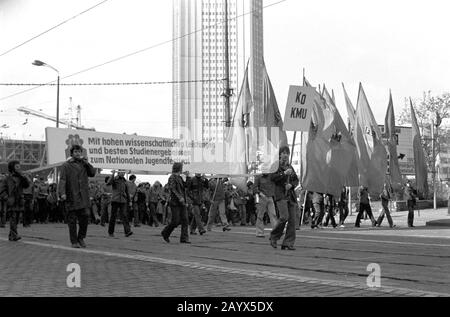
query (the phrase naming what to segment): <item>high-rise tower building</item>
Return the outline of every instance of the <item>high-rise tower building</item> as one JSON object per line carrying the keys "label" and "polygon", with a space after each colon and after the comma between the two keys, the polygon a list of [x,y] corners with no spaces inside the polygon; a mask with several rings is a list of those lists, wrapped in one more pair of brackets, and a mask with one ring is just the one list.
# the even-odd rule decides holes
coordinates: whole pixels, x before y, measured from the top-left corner
{"label": "high-rise tower building", "polygon": [[228,34],[230,86],[234,93],[231,99],[231,112],[235,109],[240,87],[248,59],[250,58],[250,77],[255,96],[255,103],[261,106],[262,90],[261,68],[263,52],[262,5],[262,0],[173,0],[173,33],[175,40],[173,46],[173,81],[190,82],[174,85],[173,92],[173,137],[201,141],[223,141],[226,117],[224,97],[225,75],[225,1],[228,1]]}

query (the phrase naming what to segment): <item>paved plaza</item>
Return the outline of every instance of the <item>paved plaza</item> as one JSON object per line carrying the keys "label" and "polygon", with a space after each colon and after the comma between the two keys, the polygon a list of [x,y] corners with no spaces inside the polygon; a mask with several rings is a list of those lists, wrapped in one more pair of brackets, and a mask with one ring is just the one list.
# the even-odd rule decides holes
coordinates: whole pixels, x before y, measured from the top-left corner
{"label": "paved plaza", "polygon": [[[219,226],[204,236],[191,236],[192,245],[180,245],[178,228],[174,233],[170,245],[164,242],[160,236],[161,228],[140,227],[134,228],[134,235],[129,238],[124,238],[122,225],[117,226],[116,238],[108,237],[105,227],[90,225],[88,230],[87,249],[70,249],[67,226],[62,224],[34,225],[30,228],[19,227],[23,240],[15,243],[8,241],[8,228],[0,229],[0,296],[66,296],[193,297],[284,297],[329,296],[357,297],[368,296],[450,296],[450,228],[424,227],[427,221],[438,219],[448,219],[447,210],[431,211],[421,211],[421,217],[416,217],[416,229],[406,229],[406,212],[400,212],[393,215],[394,222],[400,227],[394,230],[387,227],[371,228],[370,221],[363,222],[360,229],[353,228],[354,216],[349,217],[347,228],[312,230],[306,227],[297,232],[296,251],[286,251],[271,248],[268,240],[269,228],[265,239],[255,237],[254,227],[233,227],[231,232],[223,233]],[[78,264],[81,270],[81,288],[69,288],[66,281],[71,272],[66,269],[70,263]],[[380,267],[380,287],[370,288],[367,283],[370,272],[367,267],[374,263]]]}

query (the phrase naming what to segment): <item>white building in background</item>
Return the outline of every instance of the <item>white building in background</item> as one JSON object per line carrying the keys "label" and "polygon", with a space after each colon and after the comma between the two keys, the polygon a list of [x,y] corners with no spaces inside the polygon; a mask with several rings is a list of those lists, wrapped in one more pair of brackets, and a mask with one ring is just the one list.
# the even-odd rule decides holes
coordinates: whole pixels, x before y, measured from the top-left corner
{"label": "white building in background", "polygon": [[[173,80],[191,83],[173,85],[173,137],[201,141],[223,141],[226,116],[225,109],[224,94],[225,62],[225,0],[173,0],[173,36],[175,40],[173,44]],[[227,0],[228,4],[229,35],[230,87],[234,93],[231,99],[231,109],[232,115],[235,108],[246,65],[250,57],[250,79],[252,92],[256,106],[256,120],[262,120],[262,97],[263,34],[263,0]]]}

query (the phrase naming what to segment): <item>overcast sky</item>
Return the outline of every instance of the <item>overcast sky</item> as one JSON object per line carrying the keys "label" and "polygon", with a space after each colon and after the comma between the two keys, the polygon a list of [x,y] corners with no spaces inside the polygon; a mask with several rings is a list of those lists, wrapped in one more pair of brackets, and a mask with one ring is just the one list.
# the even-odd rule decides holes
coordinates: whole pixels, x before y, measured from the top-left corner
{"label": "overcast sky", "polygon": [[[450,4],[445,0],[416,1],[373,1],[339,0],[310,1],[288,0],[264,10],[265,62],[283,115],[289,86],[301,84],[302,68],[306,68],[307,79],[314,85],[325,83],[330,90],[334,88],[343,119],[347,119],[341,84],[345,84],[350,97],[356,106],[357,86],[362,81],[377,121],[383,124],[390,88],[393,94],[396,114],[403,108],[405,97],[419,98],[425,90],[438,95],[450,89],[450,44],[448,40]],[[105,3],[0,58],[0,83],[43,83],[56,79],[56,73],[48,68],[32,66],[31,62],[37,58],[58,69],[63,77],[127,54],[149,47],[155,47],[133,56],[63,80],[62,83],[83,82],[117,82],[172,81],[172,43],[160,44],[172,40],[172,0],[110,0]],[[67,110],[71,96],[74,106],[82,105],[82,124],[104,132],[133,133],[149,136],[171,137],[172,107],[172,85],[129,87],[61,87],[61,118]],[[0,0],[0,54],[51,27],[102,1],[100,0]],[[0,87],[0,126],[6,124],[11,127],[0,132],[13,138],[44,140],[44,127],[55,126],[52,122],[18,113],[15,108],[24,106],[56,116],[56,87],[44,87],[6,99],[1,99],[28,87]],[[265,0],[265,5],[278,1]]]}

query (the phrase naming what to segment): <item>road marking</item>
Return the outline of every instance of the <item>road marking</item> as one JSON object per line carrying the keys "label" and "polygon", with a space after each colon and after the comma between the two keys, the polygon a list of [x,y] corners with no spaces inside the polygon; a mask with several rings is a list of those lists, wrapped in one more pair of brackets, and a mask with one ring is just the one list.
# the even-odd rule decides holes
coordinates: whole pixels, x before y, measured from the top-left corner
{"label": "road marking", "polygon": [[[312,236],[299,234],[297,232],[297,237],[302,238],[318,239],[325,240],[336,240],[343,241],[364,242],[368,242],[388,244],[409,245],[424,246],[428,246],[443,247],[448,248],[450,245],[448,244],[434,244],[428,243],[410,242],[390,241],[382,240],[364,239],[337,237]],[[247,235],[256,235],[252,232],[232,231],[232,233]],[[355,233],[351,232],[346,234],[358,234],[360,233]],[[392,237],[398,237],[397,235]],[[214,232],[219,232],[218,230]]]}
{"label": "road marking", "polygon": [[[371,289],[364,284],[351,282],[304,277],[295,275],[278,273],[266,270],[262,271],[254,270],[240,269],[221,266],[205,264],[201,263],[167,259],[142,255],[136,255],[103,251],[98,250],[80,249],[76,249],[69,247],[58,245],[29,241],[22,241],[18,243],[61,250],[88,254],[92,254],[118,258],[142,261],[145,262],[172,265],[188,268],[215,272],[244,275],[251,277],[266,278],[318,285],[326,285],[336,287],[343,287],[356,289],[364,291],[377,291],[389,294],[403,295],[407,294],[411,296],[442,296],[449,297],[450,294],[424,291],[420,291],[404,288],[386,287]],[[0,241],[9,241],[0,237]]]}

